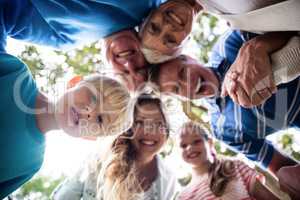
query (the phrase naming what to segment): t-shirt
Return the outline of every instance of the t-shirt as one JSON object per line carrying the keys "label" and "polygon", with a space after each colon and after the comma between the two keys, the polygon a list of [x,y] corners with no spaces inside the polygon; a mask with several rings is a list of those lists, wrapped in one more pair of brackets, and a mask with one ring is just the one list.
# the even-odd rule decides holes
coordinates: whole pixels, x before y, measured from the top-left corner
{"label": "t-shirt", "polygon": [[251,11],[278,3],[285,1],[286,0],[198,0],[198,1],[204,8],[207,12],[211,12],[215,14],[238,14],[245,13]]}
{"label": "t-shirt", "polygon": [[150,11],[158,6],[162,0],[144,0],[140,1],[134,0],[68,0],[64,1],[60,0],[0,0],[0,51],[4,51],[6,43],[5,41],[7,36],[22,40],[28,41],[33,43],[51,46],[57,48],[69,48],[83,44],[94,42],[99,39],[124,29],[132,28],[140,24],[144,18],[148,15]]}
{"label": "t-shirt", "polygon": [[45,146],[45,137],[39,130],[36,125],[36,121],[35,116],[32,112],[38,92],[36,85],[26,65],[17,58],[8,54],[0,53],[0,136],[0,200],[15,190],[31,178],[40,168],[43,161]]}
{"label": "t-shirt", "polygon": [[222,200],[250,200],[254,199],[249,196],[249,192],[250,188],[257,176],[257,174],[255,170],[251,168],[243,162],[235,159],[235,173],[236,175],[234,179],[227,184],[224,194],[220,197],[216,197],[212,192],[209,186],[209,181],[208,174],[206,174],[190,185],[182,191],[177,200]]}

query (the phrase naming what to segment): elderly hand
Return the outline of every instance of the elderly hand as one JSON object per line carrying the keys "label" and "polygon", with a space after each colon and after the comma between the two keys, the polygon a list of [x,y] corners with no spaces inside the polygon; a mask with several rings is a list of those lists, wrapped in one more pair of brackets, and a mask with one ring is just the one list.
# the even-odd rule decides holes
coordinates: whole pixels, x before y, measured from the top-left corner
{"label": "elderly hand", "polygon": [[276,85],[274,84],[273,77],[272,69],[268,52],[264,46],[264,43],[260,43],[260,41],[256,39],[252,39],[246,43],[242,46],[237,57],[235,61],[227,73],[223,82],[221,96],[225,96],[229,95],[234,102],[244,107],[250,107],[262,104],[266,100],[276,91]]}

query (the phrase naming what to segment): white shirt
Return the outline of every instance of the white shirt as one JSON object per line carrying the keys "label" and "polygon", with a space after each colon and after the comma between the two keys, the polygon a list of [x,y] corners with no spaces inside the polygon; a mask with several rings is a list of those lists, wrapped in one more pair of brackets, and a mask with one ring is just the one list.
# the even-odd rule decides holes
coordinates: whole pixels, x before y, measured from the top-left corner
{"label": "white shirt", "polygon": [[211,13],[218,14],[236,14],[245,13],[251,11],[268,6],[274,4],[285,1],[286,0],[198,0],[199,4],[203,6],[206,11]]}
{"label": "white shirt", "polygon": [[[57,187],[52,195],[53,199],[56,200],[96,200],[96,196],[97,174],[90,174],[86,177],[86,170],[80,169],[78,173],[73,177],[66,180],[61,185]],[[173,199],[175,195],[178,190],[177,184],[177,180],[176,178],[170,169],[169,170],[158,155],[157,160],[158,169],[159,173],[157,178],[152,184],[148,191],[145,192],[145,196],[140,200],[150,200],[149,196],[154,195],[157,197],[150,199],[165,200],[169,200]],[[82,176],[86,178],[82,179]]]}

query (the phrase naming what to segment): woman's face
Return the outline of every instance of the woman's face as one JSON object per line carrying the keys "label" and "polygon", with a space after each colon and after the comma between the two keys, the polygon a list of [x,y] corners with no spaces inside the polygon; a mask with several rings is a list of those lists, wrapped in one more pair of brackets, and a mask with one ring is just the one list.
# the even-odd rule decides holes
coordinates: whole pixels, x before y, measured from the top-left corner
{"label": "woman's face", "polygon": [[150,18],[143,24],[139,33],[141,40],[142,46],[147,48],[154,49],[164,54],[170,55],[174,54],[191,31],[192,24],[194,11],[192,6],[185,1],[177,0],[170,0],[163,4],[151,14]]}
{"label": "woman's face", "polygon": [[198,132],[196,129],[188,126],[183,128],[180,135],[180,146],[183,160],[188,163],[194,166],[195,167],[208,163],[210,154],[210,145],[208,141],[200,134]]}
{"label": "woman's face", "polygon": [[166,123],[159,106],[154,103],[146,103],[137,106],[135,116],[135,121],[133,127],[133,138],[132,142],[138,153],[138,157],[146,160],[155,156],[159,151],[166,141],[167,139]]}

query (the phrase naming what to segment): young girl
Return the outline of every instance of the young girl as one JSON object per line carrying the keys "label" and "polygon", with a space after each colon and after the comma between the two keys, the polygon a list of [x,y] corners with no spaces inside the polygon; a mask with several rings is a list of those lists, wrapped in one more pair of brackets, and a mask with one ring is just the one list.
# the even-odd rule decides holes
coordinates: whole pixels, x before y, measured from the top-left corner
{"label": "young girl", "polygon": [[[87,170],[81,169],[77,175],[69,179],[56,189],[53,196],[55,200],[78,200],[82,198],[84,200],[90,199],[121,200],[134,200],[138,199],[149,200],[172,200],[175,193],[176,178],[164,164],[158,155],[158,153],[167,140],[168,136],[168,124],[160,100],[155,98],[151,98],[148,96],[140,96],[137,101],[134,113],[134,123],[131,129],[127,132],[119,136],[113,141],[108,154],[104,160],[102,157],[96,167],[88,168]],[[98,158],[102,155],[98,152]],[[86,171],[88,175],[85,176]]]}
{"label": "young girl", "polygon": [[95,75],[84,78],[78,81],[73,88],[68,89],[62,97],[56,102],[51,102],[48,98],[38,91],[36,84],[26,65],[17,58],[5,53],[0,53],[0,144],[0,200],[12,192],[32,177],[40,168],[43,161],[45,146],[45,133],[55,129],[61,129],[68,134],[76,137],[91,136],[97,136],[107,134],[116,134],[128,129],[131,123],[130,117],[127,117],[127,106],[130,101],[130,96],[125,87],[115,80],[99,75]]}
{"label": "young girl", "polygon": [[180,200],[211,200],[216,199],[231,200],[269,199],[267,200],[279,199],[260,183],[259,176],[256,171],[248,166],[240,160],[233,160],[217,158],[213,145],[212,139],[208,135],[207,131],[198,124],[189,121],[188,123],[184,124],[180,131],[180,148],[181,146],[183,160],[192,166],[193,170],[193,175],[191,183],[181,192],[178,198]]}

